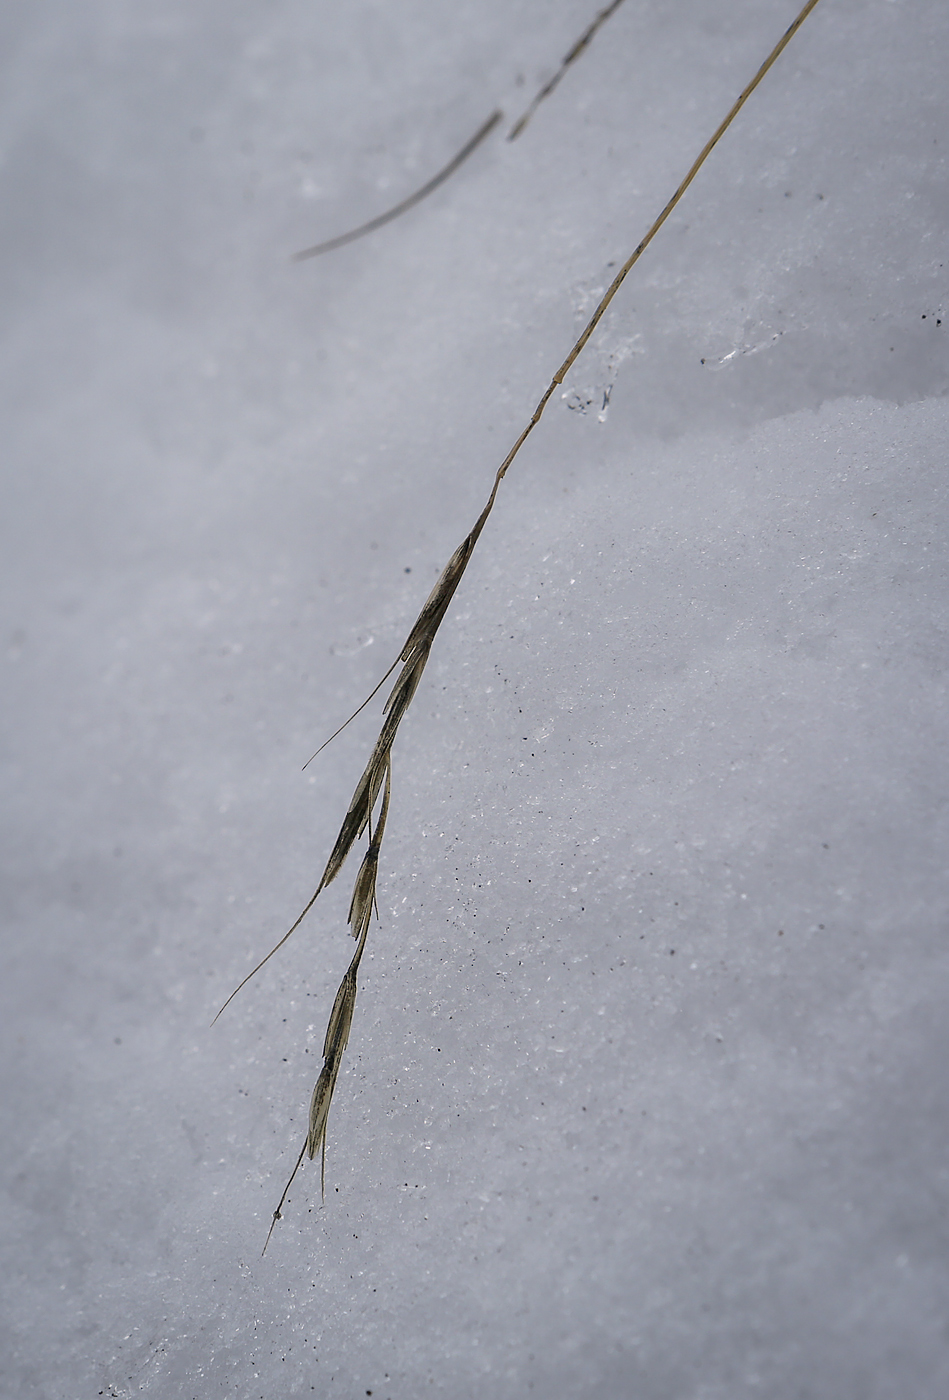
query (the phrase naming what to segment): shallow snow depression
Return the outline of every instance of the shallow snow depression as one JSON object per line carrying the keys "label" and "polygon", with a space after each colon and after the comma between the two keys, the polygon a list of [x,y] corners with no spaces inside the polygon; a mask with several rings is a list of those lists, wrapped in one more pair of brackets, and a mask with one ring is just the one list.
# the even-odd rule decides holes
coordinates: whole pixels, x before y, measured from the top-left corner
{"label": "shallow snow depression", "polygon": [[302,265],[288,255],[370,218],[427,180],[499,104],[513,122],[596,12],[576,1],[460,4],[47,3],[2,19],[2,629],[4,817],[3,1392],[19,1397],[154,1396],[634,1396],[649,1400],[943,1396],[947,1391],[946,512],[946,13],[941,5],[823,0],[720,145],[625,287],[508,476],[394,749],[392,809],[352,1033],[330,1117],[325,1205],[315,1164],[297,1178],[264,1261],[259,1250],[301,1140],[332,998],[352,950],[344,931],[352,868],[210,1031],[211,1015],[311,895],[379,725],[377,702],[301,775],[302,761],[379,680],[443,565],[481,508],[495,470],[604,289],[796,10],[795,4],[623,3],[514,143],[499,128],[430,200],[367,239]]}

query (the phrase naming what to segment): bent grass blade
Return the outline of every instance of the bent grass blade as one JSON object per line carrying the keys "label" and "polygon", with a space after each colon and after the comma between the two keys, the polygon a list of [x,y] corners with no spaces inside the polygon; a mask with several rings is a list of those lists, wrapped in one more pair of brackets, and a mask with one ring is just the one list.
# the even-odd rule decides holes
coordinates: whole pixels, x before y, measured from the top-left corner
{"label": "bent grass blade", "polygon": [[502,119],[503,113],[497,108],[454,157],[422,187],[382,214],[351,230],[293,254],[291,261],[304,261],[340,248],[382,227],[417,205],[446,181],[472,154]]}

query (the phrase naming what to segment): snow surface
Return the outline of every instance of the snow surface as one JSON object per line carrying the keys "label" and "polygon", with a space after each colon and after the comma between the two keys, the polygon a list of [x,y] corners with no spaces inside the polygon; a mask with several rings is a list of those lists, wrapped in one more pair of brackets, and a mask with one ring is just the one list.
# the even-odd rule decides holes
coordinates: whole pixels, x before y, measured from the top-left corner
{"label": "snow surface", "polygon": [[211,1030],[213,1011],[311,894],[375,732],[376,704],[301,775],[300,764],[387,669],[440,568],[482,507],[493,473],[616,267],[645,231],[709,133],[796,11],[796,0],[627,0],[514,144],[497,131],[448,184],[399,222],[324,259],[293,265],[287,255],[374,215],[429,177],[500,103],[512,122],[596,11],[578,0],[349,0],[32,1],[0,13],[4,835],[2,1396],[23,1400],[91,1397],[635,1397],[639,1400],[927,1400],[949,1394],[947,806],[947,174],[949,11],[939,0],[822,0],[643,259],[508,478],[398,740],[379,903],[330,1124],[326,1204],[307,1165],[262,1261],[262,1239],[300,1142],[331,1000],[347,960],[347,877]]}

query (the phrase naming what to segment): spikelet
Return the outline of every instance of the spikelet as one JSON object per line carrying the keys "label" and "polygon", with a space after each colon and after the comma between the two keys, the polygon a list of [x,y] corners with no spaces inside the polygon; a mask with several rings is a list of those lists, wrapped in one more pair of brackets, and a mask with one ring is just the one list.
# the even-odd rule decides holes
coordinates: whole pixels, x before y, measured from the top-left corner
{"label": "spikelet", "polygon": [[319,1151],[321,1155],[321,1194],[325,1197],[326,1134],[329,1111],[343,1055],[348,1043],[356,1001],[358,969],[366,944],[372,911],[376,901],[376,879],[379,855],[388,813],[391,784],[391,764],[387,757],[384,769],[384,792],[378,821],[357,875],[348,920],[357,943],[354,955],[338,989],[327,1027],[323,1049],[324,1062],[311,1096],[307,1136],[273,1216],[262,1253],[266,1250],[290,1188],[306,1154],[312,1161]]}

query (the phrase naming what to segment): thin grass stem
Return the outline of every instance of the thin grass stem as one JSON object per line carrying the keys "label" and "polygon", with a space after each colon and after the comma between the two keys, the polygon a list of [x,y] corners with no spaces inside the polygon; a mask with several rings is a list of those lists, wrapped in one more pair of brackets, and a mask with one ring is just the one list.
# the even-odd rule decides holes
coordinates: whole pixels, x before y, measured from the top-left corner
{"label": "thin grass stem", "polygon": [[508,133],[507,140],[514,141],[523,131],[539,106],[558,86],[568,69],[583,53],[599,29],[619,7],[623,0],[614,0],[600,12],[567,53],[553,77],[546,82],[537,93],[523,114]]}
{"label": "thin grass stem", "polygon": [[587,343],[626,277],[680,201],[713,149],[732,123],[739,112],[816,5],[819,0],[807,0],[801,11],[772,50],[751,81],[742,91],[729,111],[704,146],[675,192],[640,242],[619,270],[577,341],[544,392],[532,416],[499,469],[497,479],[502,479],[521,447],[540,419],[549,400]]}
{"label": "thin grass stem", "polygon": [[417,205],[441,185],[464,163],[502,119],[503,113],[497,108],[471,138],[441,170],[420,188],[384,213],[349,231],[293,254],[291,261],[301,261],[316,257],[346,245],[372,232],[390,222]]}

